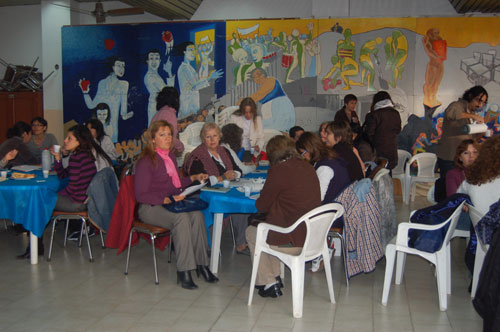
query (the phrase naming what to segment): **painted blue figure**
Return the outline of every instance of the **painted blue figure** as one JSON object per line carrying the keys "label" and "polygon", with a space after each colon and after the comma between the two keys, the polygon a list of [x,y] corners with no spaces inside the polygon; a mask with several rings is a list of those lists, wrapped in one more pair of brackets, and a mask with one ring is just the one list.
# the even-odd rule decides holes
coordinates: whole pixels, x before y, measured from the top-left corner
{"label": "painted blue figure", "polygon": [[130,119],[135,113],[127,111],[127,101],[129,84],[127,81],[118,79],[124,76],[125,70],[125,61],[120,57],[111,57],[109,63],[111,73],[105,78],[99,81],[96,95],[93,100],[89,95],[90,83],[88,80],[82,79],[79,81],[79,85],[83,93],[86,106],[92,110],[100,103],[105,103],[109,106],[110,116],[110,124],[112,133],[111,137],[113,142],[118,142],[118,115],[120,114],[123,120]]}
{"label": "painted blue figure", "polygon": [[272,77],[268,77],[266,71],[261,68],[257,68],[252,73],[252,80],[258,85],[258,89],[251,97],[253,100],[262,104],[261,110],[264,128],[271,128],[286,132],[296,124],[296,116],[293,104],[284,91],[279,81]]}
{"label": "painted blue figure", "polygon": [[205,79],[200,79],[195,69],[191,64],[195,59],[196,55],[195,45],[191,42],[182,43],[181,51],[184,55],[184,60],[178,68],[177,74],[180,90],[180,104],[178,118],[182,119],[190,115],[195,114],[199,111],[200,107],[199,94],[199,90],[209,86],[209,81],[219,79],[223,74],[223,70],[221,69],[214,71]]}

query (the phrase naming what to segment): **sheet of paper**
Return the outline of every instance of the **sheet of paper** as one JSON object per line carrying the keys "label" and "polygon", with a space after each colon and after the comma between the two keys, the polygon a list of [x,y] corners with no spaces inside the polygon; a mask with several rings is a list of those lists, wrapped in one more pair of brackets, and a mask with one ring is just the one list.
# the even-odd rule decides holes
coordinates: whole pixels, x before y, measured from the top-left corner
{"label": "sheet of paper", "polygon": [[36,170],[40,170],[41,168],[41,166],[37,165],[21,165],[19,166],[15,166],[10,169],[13,170],[25,172],[30,172]]}
{"label": "sheet of paper", "polygon": [[207,182],[204,182],[198,185],[192,186],[191,186],[187,188],[183,191],[182,191],[180,195],[184,195],[187,196],[199,190],[207,184]]}

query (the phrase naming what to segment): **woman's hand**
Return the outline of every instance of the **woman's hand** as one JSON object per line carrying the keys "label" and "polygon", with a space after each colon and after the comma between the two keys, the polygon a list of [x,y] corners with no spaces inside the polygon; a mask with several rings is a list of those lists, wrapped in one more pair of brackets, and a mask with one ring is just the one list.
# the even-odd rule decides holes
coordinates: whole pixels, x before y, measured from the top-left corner
{"label": "woman's hand", "polygon": [[[172,195],[174,196],[170,196],[173,198],[175,202],[181,201],[185,199],[185,196],[183,195]],[[164,204],[171,204],[172,202],[172,201],[169,197],[165,197],[164,200]]]}
{"label": "woman's hand", "polygon": [[50,154],[55,157],[54,158],[58,163],[61,159],[61,153],[59,152],[54,152],[54,148],[52,146],[49,150]]}
{"label": "woman's hand", "polygon": [[199,173],[201,174],[191,175],[190,178],[192,182],[197,181],[199,181],[201,183],[207,180],[208,179],[208,175],[203,173]]}
{"label": "woman's hand", "polygon": [[237,178],[237,174],[236,172],[232,170],[229,170],[224,173],[225,178],[229,180],[235,180]]}
{"label": "woman's hand", "polygon": [[481,115],[475,114],[474,117],[475,121],[480,124],[485,123],[484,119]]}
{"label": "woman's hand", "polygon": [[7,163],[12,160],[17,156],[18,152],[18,150],[16,149],[14,149],[10,151],[4,156],[4,160],[6,164]]}

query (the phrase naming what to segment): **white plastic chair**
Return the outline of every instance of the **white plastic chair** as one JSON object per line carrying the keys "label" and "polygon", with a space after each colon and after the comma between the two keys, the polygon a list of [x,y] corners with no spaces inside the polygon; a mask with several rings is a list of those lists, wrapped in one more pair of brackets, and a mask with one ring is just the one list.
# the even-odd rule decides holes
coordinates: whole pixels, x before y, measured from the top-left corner
{"label": "white plastic chair", "polygon": [[[328,246],[326,240],[328,232],[335,219],[339,218],[344,213],[344,209],[341,204],[335,203],[331,203],[320,206],[305,214],[289,227],[285,228],[265,223],[260,223],[257,228],[257,233],[249,295],[248,305],[252,304],[253,295],[260,258],[262,252],[275,256],[290,268],[292,277],[293,316],[297,318],[302,317],[303,309],[303,301],[305,262],[322,255],[323,259],[331,303],[335,303],[333,284]],[[292,255],[281,252],[270,247],[266,241],[269,230],[285,234],[290,233],[298,227],[301,223],[305,223],[307,231],[303,249],[299,255]]]}
{"label": "white plastic chair", "polygon": [[183,143],[184,147],[183,153],[181,157],[177,159],[178,165],[182,165],[185,158],[187,154],[191,152],[197,147],[201,144],[200,132],[205,122],[196,122],[187,126],[183,131],[179,133],[179,140]]}
{"label": "white plastic chair", "polygon": [[231,122],[231,116],[235,111],[239,109],[239,106],[228,106],[218,113],[216,117],[216,122],[220,128],[221,128],[225,125]]}
{"label": "white plastic chair", "polygon": [[265,151],[266,146],[270,139],[278,135],[283,135],[283,133],[281,131],[274,129],[265,128],[263,131],[264,133],[264,147],[261,149]]}
{"label": "white plastic chair", "polygon": [[[397,251],[396,285],[400,284],[403,276],[406,254],[413,254],[418,255],[434,264],[436,268],[438,293],[440,310],[447,311],[447,294],[451,294],[451,261],[450,240],[457,223],[465,201],[458,206],[450,217],[445,221],[437,225],[432,225],[404,222],[399,224],[398,229],[398,233],[386,247],[386,266],[382,299],[382,304],[387,305],[394,267],[396,255]],[[408,246],[408,233],[410,229],[425,230],[435,230],[440,229],[449,223],[449,227],[440,249],[433,253],[422,251]]]}
{"label": "white plastic chair", "polygon": [[401,184],[401,189],[403,201],[405,201],[405,179],[406,181],[405,174],[405,165],[406,163],[412,156],[408,151],[399,149],[397,150],[398,154],[398,163],[396,167],[392,170],[392,178],[395,179],[393,178],[399,179],[399,180]]}
{"label": "white plastic chair", "polygon": [[[425,152],[412,156],[406,165],[405,172],[405,192],[403,195],[403,199],[405,204],[409,204],[410,197],[412,194],[412,201],[414,201],[416,193],[416,182],[427,183],[435,183],[436,179],[434,171],[437,160],[437,156],[433,153],[429,153]],[[410,168],[413,162],[417,162],[417,166],[418,168],[416,176],[410,175]]]}
{"label": "white plastic chair", "polygon": [[[477,235],[477,242],[475,259],[474,266],[473,276],[472,280],[471,297],[474,298],[477,289],[478,281],[479,277],[486,254],[489,248],[489,245],[484,244],[480,237]],[[475,231],[476,226],[479,221],[484,215],[480,212],[473,206],[466,204],[469,210],[469,214]]]}

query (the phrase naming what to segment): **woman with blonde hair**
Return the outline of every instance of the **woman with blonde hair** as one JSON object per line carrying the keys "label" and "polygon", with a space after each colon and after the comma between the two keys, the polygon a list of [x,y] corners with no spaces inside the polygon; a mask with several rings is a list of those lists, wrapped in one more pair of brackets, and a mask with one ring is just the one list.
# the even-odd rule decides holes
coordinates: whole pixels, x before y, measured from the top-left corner
{"label": "woman with blonde hair", "polygon": [[180,201],[186,198],[181,194],[181,189],[186,187],[194,181],[203,181],[207,179],[207,175],[202,173],[183,178],[180,177],[173,149],[173,130],[172,125],[163,120],[152,122],[146,133],[146,146],[142,152],[136,166],[135,179],[135,193],[136,199],[139,204],[138,211],[139,218],[146,223],[170,229],[172,233],[176,254],[177,264],[177,281],[183,288],[190,289],[198,288],[191,278],[191,271],[196,269],[198,277],[202,275],[206,281],[212,283],[217,282],[218,278],[214,276],[208,267],[209,259],[207,252],[208,244],[203,214],[199,211],[179,213],[172,213],[161,205]]}
{"label": "woman with blonde hair", "polygon": [[263,131],[262,118],[257,115],[257,106],[255,102],[252,98],[248,97],[241,100],[239,109],[231,115],[231,123],[234,123],[243,129],[243,136],[242,147],[247,151],[251,151],[252,149],[256,152],[260,152],[264,146],[264,135]]}

